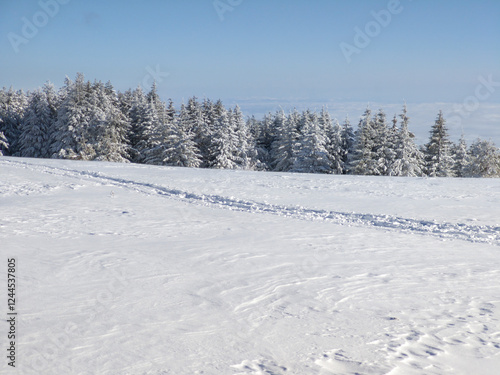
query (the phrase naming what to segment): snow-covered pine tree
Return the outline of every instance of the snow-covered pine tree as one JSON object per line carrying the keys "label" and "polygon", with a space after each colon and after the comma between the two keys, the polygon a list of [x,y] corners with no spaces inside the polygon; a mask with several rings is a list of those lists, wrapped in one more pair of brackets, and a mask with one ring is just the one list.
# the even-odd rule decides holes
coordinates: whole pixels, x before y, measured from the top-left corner
{"label": "snow-covered pine tree", "polygon": [[47,136],[48,140],[47,149],[47,153],[45,157],[51,157],[52,144],[53,138],[53,133],[55,132],[55,128],[57,120],[57,113],[60,106],[63,98],[61,94],[57,92],[53,84],[49,81],[47,81],[42,88],[42,90],[46,96],[51,120],[50,125]]}
{"label": "snow-covered pine tree", "polygon": [[470,153],[471,161],[466,169],[465,176],[468,177],[500,177],[500,150],[495,146],[493,142],[485,140],[478,139],[470,146]]}
{"label": "snow-covered pine tree", "polygon": [[272,145],[275,139],[275,129],[273,126],[274,121],[272,113],[267,113],[261,121],[257,121],[253,115],[249,120],[249,128],[255,141],[256,159],[256,164],[255,168],[258,170],[271,170],[273,161],[271,155]]}
{"label": "snow-covered pine tree", "polygon": [[169,99],[169,104],[166,110],[166,117],[167,123],[174,123],[175,120],[176,122],[176,115],[177,111],[176,110],[173,102],[172,99]]}
{"label": "snow-covered pine tree", "polygon": [[397,151],[396,151],[398,143],[400,133],[400,129],[398,128],[398,124],[397,115],[394,115],[392,122],[392,127],[387,127],[387,134],[385,146],[386,171],[386,175],[391,175],[391,169],[393,165],[397,158]]}
{"label": "snow-covered pine tree", "polygon": [[147,147],[143,152],[143,162],[150,164],[155,164],[159,165],[168,163],[169,157],[169,140],[173,134],[177,132],[177,127],[184,127],[183,131],[186,133],[188,138],[192,139],[194,128],[189,107],[196,107],[196,111],[199,112],[199,105],[194,98],[190,99],[187,107],[182,105],[179,122],[176,122],[176,112],[171,99],[168,109],[165,103],[161,101],[157,93],[156,84],[154,84],[146,99],[147,105],[150,107],[145,112],[147,119],[146,124],[150,124],[143,134],[146,139]]}
{"label": "snow-covered pine tree", "polygon": [[408,123],[410,122],[407,113],[406,103],[403,108],[403,112],[400,116],[401,120],[401,125],[394,144],[395,158],[389,168],[389,176],[403,176],[410,177],[421,176],[423,173],[424,159],[423,155],[414,142],[414,135],[409,130]]}
{"label": "snow-covered pine tree", "polygon": [[4,150],[8,156],[17,154],[18,148],[18,140],[22,130],[20,129],[23,116],[28,102],[25,93],[21,90],[16,91],[11,87],[8,91],[4,87],[0,92],[0,117],[2,120],[0,130],[4,135],[10,145],[8,150]]}
{"label": "snow-covered pine tree", "polygon": [[188,132],[189,126],[189,122],[188,113],[186,107],[186,106],[183,102],[180,107],[180,110],[178,114],[178,123],[177,125],[181,127],[185,132]]}
{"label": "snow-covered pine tree", "polygon": [[211,157],[212,161],[210,167],[217,169],[236,169],[238,166],[237,162],[238,156],[238,140],[229,115],[227,111],[223,111],[217,122],[215,131],[213,138],[211,153]]}
{"label": "snow-covered pine tree", "polygon": [[[327,135],[333,130],[333,122],[331,118],[330,114],[327,109],[323,106],[320,112],[317,116],[318,123],[324,134]],[[329,139],[326,139],[327,144],[329,143]]]}
{"label": "snow-covered pine tree", "polygon": [[325,147],[327,151],[331,169],[331,173],[338,174],[342,174],[343,172],[344,166],[342,158],[342,149],[341,128],[336,119],[334,124],[326,108],[323,107],[318,117],[319,125],[325,138]]}
{"label": "snow-covered pine tree", "polygon": [[[147,144],[147,137],[149,136],[143,124],[146,116],[146,112],[151,110],[143,91],[139,85],[131,94],[131,96],[124,104],[122,101],[122,113],[129,105],[128,116],[130,124],[128,139],[130,146],[129,152],[130,154],[130,159],[132,162],[141,163],[144,157],[141,153]],[[153,116],[151,112],[149,117]]]}
{"label": "snow-covered pine tree", "polygon": [[273,169],[276,171],[288,171],[292,169],[295,163],[296,156],[299,137],[298,129],[301,121],[300,114],[295,110],[286,117],[283,110],[277,111],[274,117],[273,126],[275,130],[275,137],[271,147],[271,154],[273,162]]}
{"label": "snow-covered pine tree", "polygon": [[233,123],[233,127],[236,133],[236,137],[238,141],[238,160],[237,162],[240,169],[250,170],[254,168],[256,155],[255,148],[255,142],[249,129],[246,122],[244,121],[242,112],[240,108],[237,104],[232,113],[231,119]]}
{"label": "snow-covered pine tree", "polygon": [[343,168],[343,174],[349,174],[350,170],[351,160],[354,154],[355,140],[355,134],[353,129],[347,116],[342,125],[341,132],[341,157]]}
{"label": "snow-covered pine tree", "polygon": [[9,109],[7,94],[7,90],[4,86],[0,92],[0,131],[4,132],[6,125],[4,118],[5,119],[7,115],[7,112]]}
{"label": "snow-covered pine tree", "polygon": [[452,153],[454,161],[453,171],[456,177],[466,177],[467,172],[471,159],[464,134],[462,134],[457,145],[453,145],[452,149]]}
{"label": "snow-covered pine tree", "polygon": [[[71,150],[76,156],[69,152],[70,157],[74,157],[84,160],[100,160],[122,162],[126,161],[126,151],[127,147],[125,138],[127,130],[127,123],[118,106],[118,102],[113,88],[110,83],[104,84],[98,80],[93,83],[87,82],[83,85],[83,100],[79,103],[80,111],[84,116],[80,119],[79,128],[73,135],[75,146]],[[71,97],[72,93],[71,91],[67,98]]]}
{"label": "snow-covered pine tree", "polygon": [[[162,145],[163,149],[165,150],[163,163],[167,163],[169,165],[174,165],[191,167],[194,166],[198,167],[201,161],[200,158],[199,151],[193,141],[193,134],[185,132],[180,125],[180,120],[177,116],[177,112],[171,99],[169,99],[168,107],[166,107],[165,114],[163,117],[160,137],[163,138]],[[185,158],[173,156],[175,154],[183,151],[185,146],[180,143],[185,141],[187,143],[185,151],[189,154]],[[190,147],[194,147],[192,151],[189,151]],[[175,143],[176,150],[172,148]],[[175,159],[175,161],[170,161],[171,159]],[[183,111],[185,112],[185,106]]]}
{"label": "snow-covered pine tree", "polygon": [[28,105],[23,117],[20,128],[21,132],[18,142],[18,155],[25,157],[44,158],[49,157],[50,153],[49,147],[50,145],[50,132],[54,125],[53,123],[55,120],[53,112],[51,110],[46,93],[40,89],[29,94]]}
{"label": "snow-covered pine tree", "polygon": [[351,173],[358,175],[378,175],[379,173],[377,155],[376,151],[377,147],[375,142],[377,137],[374,121],[372,118],[371,110],[367,107],[358,125],[358,128],[355,134],[355,142],[354,151],[350,167]]}
{"label": "snow-covered pine tree", "polygon": [[67,112],[68,102],[68,96],[73,88],[74,83],[67,75],[64,81],[64,85],[59,89],[58,94],[58,104],[56,108],[56,120],[53,125],[52,130],[50,134],[49,147],[49,157],[54,158],[59,158],[59,153],[64,154],[65,152],[63,150],[65,145],[62,140],[64,137],[65,141],[68,133],[65,124],[60,118],[63,114],[63,112]]}
{"label": "snow-covered pine tree", "polygon": [[156,115],[156,111],[152,104],[148,103],[151,108],[151,112],[153,115],[155,120],[153,120],[154,125],[151,129],[151,133],[147,135],[145,145],[148,145],[141,151],[142,157],[142,163],[156,165],[164,165],[168,164],[169,155],[167,150],[169,146],[169,141],[171,130],[171,128],[160,122]]}
{"label": "snow-covered pine tree", "polygon": [[388,147],[393,146],[388,144],[389,130],[387,125],[385,112],[381,109],[380,109],[376,116],[373,124],[374,136],[374,145],[373,152],[374,158],[372,168],[369,173],[373,175],[387,175],[387,169],[390,162],[391,153]]}
{"label": "snow-covered pine tree", "polygon": [[140,138],[135,147],[136,152],[140,155],[138,162],[142,163],[158,165],[163,164],[166,158],[164,142],[167,136],[168,132],[164,124],[162,124],[159,118],[155,107],[153,103],[146,101],[138,109],[140,116],[140,121],[138,129],[138,134],[140,134]]}
{"label": "snow-covered pine tree", "polygon": [[89,149],[86,138],[88,135],[88,126],[91,118],[90,113],[91,104],[89,102],[91,94],[91,87],[89,82],[85,83],[83,74],[78,73],[74,83],[66,76],[65,85],[62,90],[64,98],[57,112],[57,118],[52,135],[51,149],[50,152],[52,157],[59,158],[80,159],[94,153]]}
{"label": "snow-covered pine tree", "polygon": [[302,116],[302,135],[299,141],[299,145],[296,154],[296,158],[292,170],[293,172],[308,173],[332,173],[332,168],[327,149],[326,148],[326,138],[324,133],[324,129],[321,128],[317,115],[308,111],[305,111]]}
{"label": "snow-covered pine tree", "polygon": [[426,162],[425,170],[427,175],[433,177],[453,177],[453,168],[454,162],[451,153],[451,142],[449,141],[448,130],[446,126],[442,111],[440,111],[430,132],[430,140],[425,146],[425,164]]}
{"label": "snow-covered pine tree", "polygon": [[201,158],[201,162],[200,166],[206,168],[210,166],[213,162],[213,156],[211,153],[214,133],[217,126],[217,121],[225,110],[224,106],[220,100],[215,104],[209,99],[204,99],[204,100],[201,106],[201,113],[198,120],[194,122],[199,122],[196,133],[188,131],[192,122],[191,116],[187,110],[182,113],[181,117],[183,126],[182,127],[185,133],[194,140],[199,154]]}
{"label": "snow-covered pine tree", "polygon": [[344,154],[342,132],[342,128],[337,120],[335,120],[334,125],[332,129],[333,132],[328,136],[330,143],[327,149],[329,154],[330,164],[332,168],[332,173],[339,174],[344,174],[346,170],[346,165],[344,162]]}
{"label": "snow-covered pine tree", "polygon": [[77,147],[76,152],[80,160],[94,160],[99,156],[97,148],[99,147],[99,138],[103,135],[106,124],[105,123],[105,112],[100,105],[100,92],[102,88],[100,82],[94,82],[94,85],[87,81],[86,86],[86,97],[84,110],[86,114],[86,121],[82,123],[83,136],[81,141],[77,143]]}
{"label": "snow-covered pine tree", "polygon": [[193,134],[186,133],[175,118],[171,123],[167,131],[167,136],[164,141],[165,153],[164,152],[165,158],[162,162],[167,165],[193,168],[201,166],[201,156],[193,139]]}
{"label": "snow-covered pine tree", "polygon": [[133,97],[134,95],[132,89],[128,89],[124,92],[118,92],[117,95],[118,101],[119,103],[119,107],[122,113],[128,118],[130,110],[131,110],[133,103]]}
{"label": "snow-covered pine tree", "polygon": [[[6,137],[4,136],[3,132],[0,131],[0,156],[2,156],[5,154],[9,147],[8,141]],[[3,120],[0,117],[0,126]]]}
{"label": "snow-covered pine tree", "polygon": [[156,81],[155,82],[154,81],[150,90],[146,96],[146,99],[155,109],[160,122],[165,123],[167,122],[165,118],[167,114],[166,111],[166,105],[161,99],[158,93],[156,82]]}
{"label": "snow-covered pine tree", "polygon": [[209,100],[205,102],[206,107],[203,107],[198,101],[196,97],[191,97],[180,114],[180,125],[187,136],[193,139],[197,147],[202,158],[202,167],[207,167],[210,163],[210,157],[211,139],[213,131],[213,127],[218,117],[217,116],[216,109]]}
{"label": "snow-covered pine tree", "polygon": [[[266,150],[261,149],[260,140],[260,136],[262,132],[261,122],[257,121],[254,115],[247,118],[246,125],[247,128],[253,141],[253,148],[252,152],[254,152],[253,169],[261,171],[266,170],[266,164],[263,163],[263,160],[267,160],[268,154]],[[263,152],[265,152],[266,156],[263,155]]]}
{"label": "snow-covered pine tree", "polygon": [[96,159],[99,160],[117,162],[128,162],[129,151],[128,138],[127,138],[130,131],[130,124],[128,118],[123,114],[118,97],[111,83],[107,82],[104,86],[99,83],[96,88],[98,101],[95,106],[94,110],[98,116],[103,116],[97,124],[94,148],[96,152]]}

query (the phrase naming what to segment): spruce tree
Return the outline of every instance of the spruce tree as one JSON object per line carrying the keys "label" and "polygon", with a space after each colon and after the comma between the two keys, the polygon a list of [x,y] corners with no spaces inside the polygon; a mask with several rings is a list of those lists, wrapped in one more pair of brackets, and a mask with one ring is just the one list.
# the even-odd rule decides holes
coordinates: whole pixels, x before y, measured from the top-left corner
{"label": "spruce tree", "polygon": [[96,160],[119,162],[128,162],[129,150],[128,139],[128,135],[130,131],[130,123],[127,117],[123,113],[120,107],[120,103],[117,95],[111,83],[107,82],[104,86],[98,84],[98,102],[94,110],[98,115],[102,113],[103,117],[98,123],[97,132],[95,140]]}
{"label": "spruce tree", "polygon": [[152,127],[155,120],[152,110],[141,87],[139,86],[132,92],[128,103],[122,105],[122,113],[129,105],[128,116],[128,120],[130,124],[128,138],[130,147],[129,149],[130,159],[132,162],[139,163],[143,162],[144,158],[143,151],[147,149],[148,145],[148,137],[153,129],[149,129],[143,124],[147,121],[149,121],[149,126]]}
{"label": "spruce tree", "polygon": [[118,92],[117,95],[118,101],[118,105],[123,115],[125,115],[128,119],[129,117],[131,108],[132,108],[134,100],[134,95],[133,90],[129,89],[124,92]]}
{"label": "spruce tree", "polygon": [[201,164],[201,156],[191,134],[186,133],[178,124],[175,119],[168,131],[167,137],[165,140],[165,159],[163,160],[164,164],[173,166],[188,167],[199,167]]}
{"label": "spruce tree", "polygon": [[456,177],[466,177],[468,168],[471,161],[464,134],[462,134],[460,139],[458,143],[452,147],[452,153],[454,161],[453,172]]}
{"label": "spruce tree", "polygon": [[146,96],[146,99],[155,109],[160,122],[165,123],[166,121],[165,116],[167,115],[166,110],[166,105],[161,99],[158,93],[157,88],[156,82],[153,82],[152,86],[150,90]]}
{"label": "spruce tree", "polygon": [[479,139],[478,139],[470,146],[470,153],[471,161],[466,169],[465,175],[468,177],[500,177],[500,150],[495,146],[493,142]]}
{"label": "spruce tree", "polygon": [[44,158],[49,157],[49,152],[50,132],[53,126],[55,119],[49,105],[46,94],[42,90],[38,89],[29,95],[29,99],[28,106],[24,114],[21,124],[21,133],[19,137],[18,154],[23,157]]}
{"label": "spruce tree", "polygon": [[299,113],[295,110],[287,116],[285,116],[284,111],[280,109],[274,117],[274,126],[276,131],[276,135],[271,147],[272,148],[271,152],[273,163],[273,169],[276,171],[289,171],[294,166],[297,155],[297,150],[299,135],[298,129],[301,121]]}
{"label": "spruce tree", "polygon": [[[8,141],[6,137],[4,136],[3,132],[0,131],[0,156],[2,156],[5,154],[9,147]],[[0,120],[0,124],[1,126],[2,121],[1,117]]]}
{"label": "spruce tree", "polygon": [[259,121],[253,116],[248,119],[247,126],[249,129],[254,140],[255,154],[255,169],[263,171],[272,169],[272,162],[271,151],[274,138],[275,130],[272,125],[273,123],[273,115],[269,113],[264,116],[263,120]]}
{"label": "spruce tree", "polygon": [[212,161],[210,167],[218,169],[238,169],[237,159],[238,161],[238,141],[235,130],[229,116],[228,111],[223,111],[216,124],[211,150],[211,159]]}
{"label": "spruce tree", "polygon": [[46,157],[52,157],[51,151],[52,149],[53,135],[56,130],[57,113],[62,101],[62,94],[57,92],[53,84],[49,81],[47,81],[42,88],[47,100],[49,112],[50,120],[50,126],[47,131],[48,131],[47,137],[48,143],[46,147],[47,151]]}
{"label": "spruce tree", "polygon": [[137,108],[137,112],[139,115],[139,121],[136,127],[136,136],[137,142],[134,146],[134,150],[137,155],[135,161],[140,163],[155,164],[161,164],[163,159],[165,158],[163,144],[166,134],[166,130],[164,126],[160,121],[155,107],[153,103],[147,101]]}
{"label": "spruce tree", "polygon": [[430,132],[430,140],[425,146],[425,170],[427,175],[433,177],[449,177],[453,176],[453,166],[454,162],[451,153],[451,143],[449,140],[448,132],[442,112],[440,111]]}
{"label": "spruce tree", "polygon": [[372,167],[368,174],[375,175],[387,175],[388,166],[390,163],[390,149],[388,145],[389,130],[387,125],[385,112],[381,108],[375,118],[373,124],[373,132],[374,136],[372,153],[373,153]]}
{"label": "spruce tree", "polygon": [[[201,156],[202,162],[201,167],[208,167],[213,160],[211,155],[212,143],[212,137],[215,130],[216,122],[220,116],[219,108],[210,101],[205,99],[203,105],[199,103],[196,97],[191,97],[186,105],[181,108],[180,119],[180,126],[189,138],[193,139]],[[225,109],[219,100],[219,104],[225,112]]]}
{"label": "spruce tree", "polygon": [[85,83],[83,74],[78,73],[74,83],[67,77],[65,81],[64,94],[64,98],[57,112],[57,120],[54,127],[54,131],[52,135],[53,139],[51,143],[51,156],[57,158],[81,159],[93,153],[89,148],[87,143],[88,131],[88,126],[91,118],[90,113],[91,103],[90,105],[91,88],[90,83]]}
{"label": "spruce tree", "polygon": [[176,121],[176,116],[177,112],[176,110],[173,102],[172,99],[169,99],[169,104],[166,110],[166,119],[167,123],[174,123],[175,119]]}
{"label": "spruce tree", "polygon": [[332,173],[332,169],[331,164],[326,146],[326,138],[323,130],[319,124],[316,114],[305,111],[302,116],[302,135],[299,140],[293,167],[292,172],[311,173]]}
{"label": "spruce tree", "polygon": [[0,92],[0,117],[2,120],[0,130],[4,135],[10,145],[8,150],[3,150],[8,155],[16,155],[19,148],[19,137],[21,133],[21,125],[25,110],[27,106],[27,99],[25,93],[21,90],[16,91],[12,87],[7,91],[4,87]]}
{"label": "spruce tree", "polygon": [[386,165],[385,167],[386,171],[386,175],[392,175],[391,172],[392,167],[396,161],[398,156],[397,155],[397,151],[400,135],[400,130],[398,127],[398,122],[397,117],[395,114],[392,120],[392,127],[387,127],[387,134],[385,146],[385,153]]}
{"label": "spruce tree", "polygon": [[216,109],[216,104],[209,99],[205,98],[201,106],[192,98],[190,103],[181,110],[180,118],[182,131],[195,142],[199,154],[201,158],[201,167],[206,168],[212,164],[213,158],[211,153],[213,140],[218,119],[221,115],[221,111],[225,109],[219,100]]}
{"label": "spruce tree", "polygon": [[246,122],[244,121],[242,112],[240,108],[237,104],[232,113],[231,119],[233,123],[233,128],[235,131],[238,142],[237,162],[240,169],[248,170],[253,169],[255,162],[256,153],[255,152],[255,142],[249,129]]}
{"label": "spruce tree", "polygon": [[332,173],[337,174],[345,174],[346,165],[344,161],[344,154],[342,132],[342,128],[336,119],[333,126],[329,128],[325,134],[327,139],[326,146],[330,163]]}
{"label": "spruce tree", "polygon": [[328,111],[323,107],[318,118],[320,128],[325,138],[325,146],[328,156],[331,172],[335,174],[343,174],[344,164],[342,158],[342,147],[341,128],[337,121],[333,122]]}
{"label": "spruce tree", "polygon": [[105,84],[97,81],[93,83],[85,82],[82,74],[78,74],[74,83],[67,79],[63,94],[64,98],[57,112],[57,119],[52,132],[51,153],[53,157],[87,160],[100,160],[120,162],[126,162],[128,155],[127,134],[129,130],[128,120],[121,111],[119,102],[113,87],[109,82]]}
{"label": "spruce tree", "polygon": [[350,169],[353,174],[360,175],[379,175],[378,163],[377,146],[375,142],[377,138],[375,123],[372,117],[371,110],[367,107],[358,125],[358,128],[355,134],[355,143],[353,157],[352,157]]}
{"label": "spruce tree", "polygon": [[414,135],[410,132],[408,127],[409,119],[407,115],[406,103],[403,108],[403,112],[400,116],[401,120],[401,125],[399,131],[396,136],[394,146],[395,157],[389,168],[389,176],[403,176],[410,177],[421,176],[423,173],[424,159],[423,155],[414,142]]}
{"label": "spruce tree", "polygon": [[341,130],[341,157],[343,169],[342,173],[347,174],[351,173],[350,167],[352,162],[352,158],[354,154],[355,140],[355,134],[353,129],[347,116],[343,123]]}

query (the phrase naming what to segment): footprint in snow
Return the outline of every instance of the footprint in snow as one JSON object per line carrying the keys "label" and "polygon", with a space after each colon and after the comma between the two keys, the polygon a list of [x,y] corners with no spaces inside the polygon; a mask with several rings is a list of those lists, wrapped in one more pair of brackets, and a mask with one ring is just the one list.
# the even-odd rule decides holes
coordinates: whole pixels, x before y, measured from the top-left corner
{"label": "footprint in snow", "polygon": [[346,353],[342,350],[334,350],[323,354],[322,358],[316,360],[315,364],[321,367],[320,374],[323,375],[350,375],[373,374],[383,374],[385,371],[352,359],[348,357]]}
{"label": "footprint in snow", "polygon": [[249,374],[258,375],[281,375],[287,373],[287,368],[279,365],[269,360],[262,359],[260,360],[254,360],[252,361],[248,360],[244,360],[241,364],[232,366],[236,371],[233,375],[251,375]]}

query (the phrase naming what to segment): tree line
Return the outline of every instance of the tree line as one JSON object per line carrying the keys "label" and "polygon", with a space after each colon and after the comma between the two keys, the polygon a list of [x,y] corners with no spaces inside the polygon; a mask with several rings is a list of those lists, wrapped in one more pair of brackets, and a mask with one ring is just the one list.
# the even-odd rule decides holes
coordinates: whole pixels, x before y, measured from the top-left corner
{"label": "tree line", "polygon": [[374,113],[367,107],[355,130],[347,117],[340,125],[324,108],[318,112],[309,110],[286,113],[282,110],[267,114],[261,120],[252,117],[245,119],[239,107],[226,108],[221,101],[199,100],[193,97],[176,109],[171,99],[167,104],[160,99],[155,83],[146,94],[140,87],[117,93],[110,82],[88,81],[79,73],[74,81],[67,78],[62,88],[57,90],[49,83],[30,93],[3,88],[0,92],[0,154],[25,157],[112,161],[190,167],[338,174],[401,176],[462,177],[500,177],[500,150],[490,141],[478,139],[468,147],[463,135],[457,144],[450,141],[445,119],[440,111],[431,129],[428,142],[419,148],[414,141],[415,136],[409,129],[409,119],[405,104],[401,113],[388,120],[383,110]]}

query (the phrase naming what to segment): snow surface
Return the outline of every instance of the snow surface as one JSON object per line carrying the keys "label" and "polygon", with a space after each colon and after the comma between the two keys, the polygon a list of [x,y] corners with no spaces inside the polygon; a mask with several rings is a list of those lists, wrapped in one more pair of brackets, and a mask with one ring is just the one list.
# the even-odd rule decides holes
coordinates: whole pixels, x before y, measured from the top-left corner
{"label": "snow surface", "polygon": [[[10,368],[4,355],[0,365],[0,372],[8,374],[285,374],[499,374],[500,362],[500,180],[367,177],[188,169],[139,165],[0,157],[0,235],[3,281],[8,258],[17,258],[17,285],[18,333],[16,370]],[[7,325],[2,325],[1,334],[4,354]]]}

